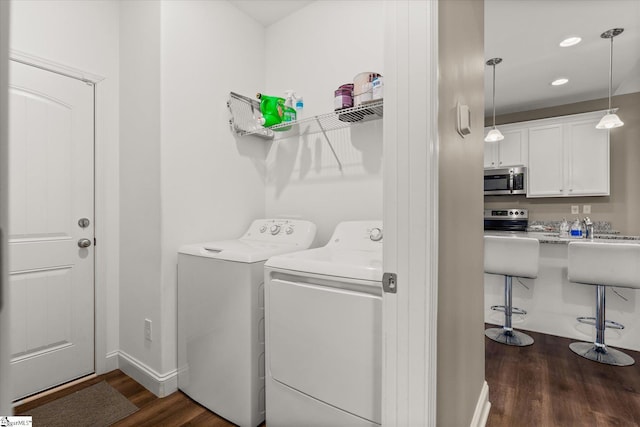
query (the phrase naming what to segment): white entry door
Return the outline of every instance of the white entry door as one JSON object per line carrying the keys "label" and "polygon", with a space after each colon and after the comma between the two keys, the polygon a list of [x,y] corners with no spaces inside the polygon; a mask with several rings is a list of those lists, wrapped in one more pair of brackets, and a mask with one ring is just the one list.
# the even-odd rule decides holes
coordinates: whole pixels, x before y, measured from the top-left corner
{"label": "white entry door", "polygon": [[11,325],[11,367],[13,398],[18,399],[94,372],[94,133],[93,87],[81,81],[20,63],[10,62],[9,134],[9,302]]}

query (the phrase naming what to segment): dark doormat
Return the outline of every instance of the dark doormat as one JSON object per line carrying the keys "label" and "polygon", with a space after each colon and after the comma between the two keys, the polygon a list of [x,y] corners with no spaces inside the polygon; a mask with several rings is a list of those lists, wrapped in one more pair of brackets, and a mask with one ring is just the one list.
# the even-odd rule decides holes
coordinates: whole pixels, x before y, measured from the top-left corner
{"label": "dark doormat", "polygon": [[121,394],[104,381],[96,384],[33,409],[22,415],[32,416],[33,426],[42,427],[106,427],[137,411],[137,407]]}

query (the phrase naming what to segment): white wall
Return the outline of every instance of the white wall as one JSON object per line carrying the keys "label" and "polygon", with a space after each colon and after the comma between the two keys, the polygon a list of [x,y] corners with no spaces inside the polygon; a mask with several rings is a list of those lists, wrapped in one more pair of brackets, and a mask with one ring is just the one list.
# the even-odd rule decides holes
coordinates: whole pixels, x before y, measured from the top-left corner
{"label": "white wall", "polygon": [[[161,314],[161,188],[160,147],[161,141],[160,106],[160,3],[145,1],[128,1],[122,3],[120,17],[120,185],[120,244],[120,351],[151,369],[156,376],[161,372],[163,342],[158,334],[163,329],[159,321]],[[157,321],[152,325],[152,342],[144,339],[144,318]]]}
{"label": "white wall", "polygon": [[[275,141],[270,151],[267,164],[266,213],[269,217],[292,216],[308,219],[319,225],[315,245],[326,244],[337,223],[344,220],[382,219],[382,120],[355,126],[350,129],[327,132],[343,165],[342,174],[321,133],[304,137]],[[285,90],[293,89],[305,99],[304,115],[311,116],[333,111],[334,91],[342,84],[352,82],[355,75],[361,72],[371,71],[383,74],[384,10],[382,1],[317,1],[268,27],[266,34],[266,86],[259,92],[282,96]]]}
{"label": "white wall", "polygon": [[80,70],[105,77],[97,86],[96,156],[99,161],[96,165],[96,185],[97,209],[95,221],[98,244],[96,251],[101,253],[100,261],[96,266],[96,276],[98,299],[98,309],[97,327],[106,330],[106,338],[102,343],[97,335],[97,368],[99,372],[108,369],[104,356],[118,348],[118,235],[119,220],[118,207],[118,86],[118,2],[108,0],[82,1],[38,1],[23,0],[11,2],[11,48],[18,51]]}
{"label": "white wall", "polygon": [[[437,426],[484,425],[489,408],[487,386],[484,380],[483,289],[483,226],[478,215],[483,205],[482,183],[483,153],[484,64],[483,31],[484,2],[475,0],[438,2],[438,69],[440,74],[438,89],[439,117],[438,129],[439,145],[439,215],[437,367]],[[456,131],[457,113],[456,102],[470,106],[472,122],[470,134],[463,138]]]}
{"label": "white wall", "polygon": [[264,28],[226,1],[162,1],[161,14],[161,101],[162,145],[161,151],[162,225],[162,307],[161,316],[163,347],[162,372],[176,368],[176,268],[178,247],[187,243],[237,238],[244,232],[252,220],[265,215],[264,164],[267,144],[262,140],[251,138],[236,141],[229,128],[229,115],[226,105],[230,91],[252,94],[264,86]]}

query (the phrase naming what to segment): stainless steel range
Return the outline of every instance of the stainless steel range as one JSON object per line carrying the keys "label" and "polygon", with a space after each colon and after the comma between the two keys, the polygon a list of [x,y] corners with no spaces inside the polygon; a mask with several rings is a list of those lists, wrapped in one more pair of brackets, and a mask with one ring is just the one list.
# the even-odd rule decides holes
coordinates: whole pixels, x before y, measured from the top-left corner
{"label": "stainless steel range", "polygon": [[484,209],[484,229],[487,230],[515,231],[526,231],[528,224],[528,210],[520,208],[511,208],[507,209],[498,209],[494,210],[488,209]]}

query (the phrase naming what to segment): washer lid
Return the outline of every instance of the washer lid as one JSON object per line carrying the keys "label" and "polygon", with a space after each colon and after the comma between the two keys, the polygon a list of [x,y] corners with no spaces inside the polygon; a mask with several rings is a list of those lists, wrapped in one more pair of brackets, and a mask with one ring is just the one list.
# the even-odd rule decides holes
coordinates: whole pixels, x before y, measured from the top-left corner
{"label": "washer lid", "polygon": [[286,219],[260,219],[254,220],[245,234],[238,239],[185,245],[179,248],[179,253],[197,256],[238,262],[251,263],[264,261],[272,256],[294,251],[307,249],[313,242],[316,232],[316,225],[306,220]]}
{"label": "washer lid", "polygon": [[217,259],[247,263],[251,263],[264,261],[273,256],[299,250],[306,249],[306,246],[295,244],[274,243],[262,241],[254,241],[244,239],[240,240],[232,240],[185,245],[179,249],[179,253],[184,254]]}
{"label": "washer lid", "polygon": [[325,247],[284,254],[272,257],[266,262],[265,267],[290,270],[302,273],[307,273],[346,278],[359,279],[368,281],[381,282],[382,276],[382,246],[372,250],[346,249],[327,246]]}

